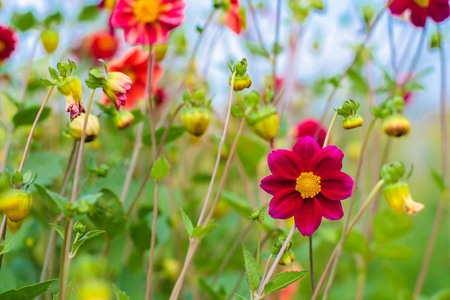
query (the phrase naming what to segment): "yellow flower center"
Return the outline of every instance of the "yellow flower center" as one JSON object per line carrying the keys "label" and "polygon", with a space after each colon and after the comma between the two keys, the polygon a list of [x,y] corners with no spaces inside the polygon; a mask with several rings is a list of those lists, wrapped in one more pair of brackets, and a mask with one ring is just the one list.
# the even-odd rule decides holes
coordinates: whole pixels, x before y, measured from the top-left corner
{"label": "yellow flower center", "polygon": [[5,43],[2,41],[0,41],[0,52],[2,52],[6,47]]}
{"label": "yellow flower center", "polygon": [[418,5],[422,7],[428,7],[429,5],[430,0],[414,0],[414,2]]}
{"label": "yellow flower center", "polygon": [[160,14],[162,9],[162,4],[161,6],[160,0],[137,0],[133,8],[133,12],[137,20],[142,23],[146,24],[155,22]]}
{"label": "yellow flower center", "polygon": [[299,192],[301,194],[302,198],[312,198],[317,195],[321,191],[321,187],[320,183],[321,183],[320,177],[315,175],[311,172],[304,172],[300,174],[300,175],[296,180],[296,185],[295,190]]}

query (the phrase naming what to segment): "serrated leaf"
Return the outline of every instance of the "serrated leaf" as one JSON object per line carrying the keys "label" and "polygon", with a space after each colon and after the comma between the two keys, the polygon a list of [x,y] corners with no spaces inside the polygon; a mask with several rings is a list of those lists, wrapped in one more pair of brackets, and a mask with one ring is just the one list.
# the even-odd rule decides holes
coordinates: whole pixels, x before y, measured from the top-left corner
{"label": "serrated leaf", "polygon": [[192,221],[190,219],[181,207],[180,208],[184,225],[189,237],[192,237],[193,232],[194,228]]}
{"label": "serrated leaf", "polygon": [[258,289],[261,279],[261,274],[260,274],[258,265],[252,254],[250,253],[244,244],[242,244],[242,247],[244,259],[244,264],[248,281],[249,284],[252,291],[254,291]]}
{"label": "serrated leaf", "polygon": [[200,239],[207,235],[208,234],[215,228],[219,225],[215,224],[213,224],[212,221],[205,227],[203,227],[203,225],[196,226],[193,230],[192,232],[192,236],[195,238],[199,238]]}
{"label": "serrated leaf", "polygon": [[10,251],[14,247],[15,241],[15,237],[4,240],[0,245],[0,255],[2,255]]}
{"label": "serrated leaf", "polygon": [[[32,125],[40,109],[40,105],[35,105],[23,109],[19,111],[14,115],[13,120],[15,127],[17,127],[25,125]],[[38,123],[43,121],[49,117],[51,112],[51,110],[49,107],[45,107],[43,110],[39,120]]]}
{"label": "serrated leaf", "polygon": [[268,282],[265,287],[265,293],[268,294],[278,291],[286,287],[300,279],[309,271],[307,270],[303,270],[305,271],[294,271],[284,272],[276,275],[275,280],[273,281]]}
{"label": "serrated leaf", "polygon": [[42,199],[46,205],[46,206],[50,208],[54,214],[59,214],[65,212],[67,203],[69,203],[69,200],[62,196],[49,190],[43,186],[38,184],[33,185],[35,186]]}
{"label": "serrated leaf", "polygon": [[164,156],[160,156],[162,157],[159,157],[152,167],[151,172],[151,176],[156,179],[160,179],[165,177],[169,174],[170,168],[169,164],[167,160]]}
{"label": "serrated leaf", "polygon": [[71,253],[70,254],[71,257],[74,257],[81,246],[82,244],[88,240],[98,236],[99,235],[106,232],[103,230],[95,230],[88,232],[81,238],[75,243],[73,244]]}
{"label": "serrated leaf", "polygon": [[63,240],[64,240],[65,236],[65,232],[64,228],[63,228],[60,226],[55,224],[49,223],[49,225],[50,225],[56,230]]}
{"label": "serrated leaf", "polygon": [[15,300],[30,300],[34,299],[38,296],[47,291],[48,289],[57,279],[50,280],[31,285],[26,286],[16,289],[12,289],[7,291],[0,294],[0,299]]}
{"label": "serrated leaf", "polygon": [[118,299],[116,300],[130,300],[129,296],[125,293],[123,291],[119,290],[115,284],[113,284],[113,286],[116,298]]}

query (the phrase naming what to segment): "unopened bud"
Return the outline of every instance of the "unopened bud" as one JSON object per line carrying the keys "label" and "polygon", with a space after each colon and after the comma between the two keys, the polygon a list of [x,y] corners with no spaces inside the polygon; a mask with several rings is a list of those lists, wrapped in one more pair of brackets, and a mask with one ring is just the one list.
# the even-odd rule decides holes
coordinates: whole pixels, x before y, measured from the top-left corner
{"label": "unopened bud", "polygon": [[[90,142],[94,140],[98,137],[100,130],[100,126],[98,118],[94,115],[90,113],[86,129],[85,142]],[[81,139],[83,127],[84,126],[85,114],[81,114],[78,118],[73,121],[69,126],[68,135],[73,138],[79,140]]]}
{"label": "unopened bud", "polygon": [[181,118],[183,124],[188,132],[189,133],[195,136],[200,136],[204,134],[208,128],[210,121],[210,110],[206,107],[190,107],[183,110]]}
{"label": "unopened bud", "polygon": [[58,45],[59,41],[59,35],[57,31],[53,29],[45,29],[41,34],[40,39],[41,37],[42,44],[48,54],[53,53],[56,49]]}
{"label": "unopened bud", "polygon": [[406,211],[410,215],[414,215],[425,207],[423,204],[413,201],[410,195],[409,190],[409,185],[405,182],[398,182],[393,184],[388,184],[383,190],[383,194],[389,205],[394,212],[400,213]]}
{"label": "unopened bud", "polygon": [[73,229],[73,231],[77,232],[81,234],[85,234],[84,233],[86,229],[86,225],[84,225],[79,221],[78,221],[74,224]]}
{"label": "unopened bud", "polygon": [[352,115],[347,117],[343,119],[342,124],[343,128],[348,130],[349,129],[360,127],[363,125],[363,118],[358,114],[354,115]]}
{"label": "unopened bud", "polygon": [[12,189],[1,195],[0,200],[0,211],[4,211],[9,220],[15,222],[21,222],[26,218],[30,211],[32,204],[32,196],[30,192],[26,190]]}
{"label": "unopened bud", "polygon": [[295,260],[295,256],[294,252],[290,249],[286,249],[282,256],[281,257],[280,261],[277,263],[280,265],[289,265]]}
{"label": "unopened bud", "polygon": [[122,110],[121,110],[114,116],[113,120],[114,124],[117,129],[122,130],[128,127],[133,123],[134,119],[134,117],[132,113],[128,111]]}
{"label": "unopened bud", "polygon": [[267,141],[270,141],[278,135],[279,125],[279,117],[275,108],[271,105],[267,105],[254,110],[246,117],[247,124],[252,132]]}
{"label": "unopened bud", "polygon": [[390,136],[399,137],[403,136],[409,133],[410,127],[410,123],[408,119],[403,115],[399,114],[393,114],[395,115],[388,116],[383,122],[383,129],[386,134]]}
{"label": "unopened bud", "polygon": [[112,298],[111,289],[109,284],[105,280],[97,279],[91,279],[85,280],[79,285],[79,293],[78,300],[111,300]]}

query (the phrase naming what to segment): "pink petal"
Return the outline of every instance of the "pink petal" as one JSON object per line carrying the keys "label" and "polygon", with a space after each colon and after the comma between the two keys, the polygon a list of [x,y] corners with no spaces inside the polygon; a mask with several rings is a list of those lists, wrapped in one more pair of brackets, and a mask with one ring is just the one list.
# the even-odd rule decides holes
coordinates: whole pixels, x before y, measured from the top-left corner
{"label": "pink petal", "polygon": [[352,194],[353,187],[354,183],[351,177],[345,173],[338,171],[328,172],[321,177],[321,194],[327,198],[331,200],[343,200],[349,198]]}
{"label": "pink petal", "polygon": [[430,1],[430,4],[428,10],[428,14],[434,21],[438,23],[443,21],[449,17],[450,15],[450,10],[448,0],[437,0],[433,1]]}
{"label": "pink petal", "polygon": [[299,157],[291,151],[285,150],[279,149],[281,150],[276,150],[269,154],[268,158],[268,162],[269,168],[273,174],[280,175],[291,179],[295,179],[299,176],[302,171],[302,163]]}
{"label": "pink petal", "polygon": [[320,176],[328,172],[333,171],[340,171],[342,168],[342,160],[344,156],[343,152],[335,146],[327,146],[319,151],[314,155],[309,163],[309,168],[315,174]]}
{"label": "pink petal", "polygon": [[342,218],[344,214],[341,202],[327,199],[326,197],[319,193],[316,197],[319,202],[321,206],[323,217],[329,220],[338,220]]}
{"label": "pink petal", "polygon": [[283,189],[290,188],[294,187],[295,189],[296,181],[293,179],[285,178],[285,177],[277,175],[271,175],[266,177],[261,181],[261,185],[260,185],[263,190],[272,195],[274,195]]}
{"label": "pink petal", "polygon": [[299,138],[294,146],[292,151],[300,157],[303,163],[302,165],[303,165],[305,169],[309,166],[309,163],[311,159],[320,149],[319,145],[318,144],[312,137],[308,136],[304,136],[304,137]]}
{"label": "pink petal", "polygon": [[293,217],[296,210],[297,206],[301,203],[302,199],[299,193],[293,188],[287,188],[282,190],[275,195],[271,200],[269,206],[269,210],[268,212],[271,217],[275,219],[287,219]]}
{"label": "pink petal", "polygon": [[305,236],[311,236],[317,229],[320,225],[322,220],[322,212],[320,204],[316,198],[310,199],[303,199],[300,205],[298,205],[294,215],[295,224],[300,233]]}
{"label": "pink petal", "polygon": [[[427,17],[427,8],[425,7],[421,7],[414,3],[411,8],[411,22],[416,26],[420,27],[424,27],[426,23]],[[431,1],[433,0],[429,0]]]}
{"label": "pink petal", "polygon": [[400,15],[403,14],[406,9],[410,7],[410,2],[413,0],[395,0],[390,4],[389,8],[392,14],[396,15]]}

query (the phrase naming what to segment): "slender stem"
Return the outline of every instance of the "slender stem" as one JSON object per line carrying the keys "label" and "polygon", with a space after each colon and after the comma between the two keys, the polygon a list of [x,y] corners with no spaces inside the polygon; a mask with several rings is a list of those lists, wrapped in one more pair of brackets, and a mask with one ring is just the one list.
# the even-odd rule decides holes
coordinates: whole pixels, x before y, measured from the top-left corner
{"label": "slender stem", "polygon": [[272,77],[273,83],[274,95],[272,101],[273,103],[277,97],[277,95],[275,95],[276,81],[276,70],[277,56],[280,48],[278,44],[279,40],[280,23],[281,7],[281,0],[277,0],[276,20],[275,21],[275,33],[274,48],[274,52],[272,60]]}
{"label": "slender stem", "polygon": [[287,247],[287,246],[291,239],[294,233],[296,228],[295,224],[294,224],[291,229],[280,250],[271,267],[269,271],[266,276],[262,279],[260,286],[258,290],[257,296],[260,298],[263,296],[265,286],[269,281],[274,272],[277,265]]}
{"label": "slender stem", "polygon": [[[1,243],[5,240],[6,234],[7,222],[7,218],[6,213],[3,217],[0,229],[0,243]],[[3,258],[3,255],[0,255],[0,272],[1,270]]]}
{"label": "slender stem", "polygon": [[[337,254],[340,250],[346,238],[371,202],[375,197],[379,191],[383,186],[385,182],[382,178],[374,187],[368,196],[366,200],[348,227],[344,230],[340,240],[336,246],[328,262],[314,293],[311,299],[313,300],[318,298],[318,295],[327,275],[329,272],[333,263],[337,256]],[[324,299],[326,299],[326,295],[324,295]]]}
{"label": "slender stem", "polygon": [[215,166],[210,183],[204,203],[203,207],[198,220],[197,226],[201,224],[208,205],[209,199],[211,195],[217,173],[219,167],[222,150],[225,142],[226,136],[228,129],[229,122],[231,115],[231,109],[233,97],[233,88],[236,72],[233,72],[231,79],[229,97],[227,114],[223,131],[216,160]]}
{"label": "slender stem", "polygon": [[152,279],[152,275],[154,256],[154,252],[156,240],[156,235],[157,221],[158,211],[159,189],[159,181],[157,178],[155,181],[154,203],[153,208],[152,234],[151,237],[150,256],[148,270],[147,274],[146,297],[145,299],[148,300],[152,298],[151,296],[152,292],[151,287]]}
{"label": "slender stem", "polygon": [[[446,186],[448,183],[448,169],[449,165],[448,154],[449,145],[447,127],[446,93],[447,75],[446,77],[445,50],[442,44],[442,34],[439,27],[437,27],[437,32],[439,39],[441,73],[441,104],[440,111],[441,139],[442,143],[441,147],[442,155],[442,177]],[[447,191],[445,190],[442,195],[435,217],[429,239],[427,245],[425,254],[413,294],[413,298],[417,299],[420,295],[426,276],[434,246],[435,244],[442,219],[446,206],[448,195]]]}
{"label": "slender stem", "polygon": [[314,293],[315,289],[314,274],[313,261],[313,257],[312,240],[312,236],[313,235],[309,236],[309,253],[310,267],[310,271],[311,285],[313,293]]}
{"label": "slender stem", "polygon": [[64,178],[63,184],[60,193],[60,195],[64,196],[73,170],[73,168],[75,164],[75,160],[74,158],[76,157],[78,149],[77,144],[78,146],[78,140],[75,139],[73,143],[73,145],[69,159],[68,164],[66,168],[66,172]]}
{"label": "slender stem", "polygon": [[19,168],[19,172],[21,172],[23,168],[29,149],[34,132],[41,115],[47,103],[54,88],[54,86],[51,86],[44,101],[41,106],[31,128],[27,141]]}
{"label": "slender stem", "polygon": [[415,55],[411,63],[408,74],[408,79],[411,78],[413,72],[414,72],[420,58],[425,40],[426,36],[426,26],[425,26],[422,31],[422,32],[418,45]]}
{"label": "slender stem", "polygon": [[149,116],[150,134],[151,138],[152,146],[153,159],[155,160],[157,154],[156,153],[156,146],[155,127],[154,112],[152,94],[152,89],[153,83],[152,85],[153,78],[154,60],[155,58],[152,52],[153,50],[153,45],[150,45],[149,52],[148,66],[147,77],[147,93],[149,105],[149,110],[148,114]]}
{"label": "slender stem", "polygon": [[13,137],[14,126],[12,125],[7,128],[6,138],[6,142],[3,151],[3,155],[0,167],[0,172],[2,173],[5,171],[8,157],[9,155],[10,149],[12,145]]}
{"label": "slender stem", "polygon": [[331,133],[332,129],[334,125],[338,115],[337,111],[336,111],[330,124],[324,141],[323,148],[327,146],[329,144],[329,140]]}
{"label": "slender stem", "polygon": [[254,24],[255,30],[257,34],[258,41],[263,51],[265,56],[269,59],[270,55],[265,46],[263,41],[261,33],[260,28],[256,14],[254,7],[251,0],[247,0],[247,4],[250,10]]}
{"label": "slender stem", "polygon": [[258,266],[259,268],[260,266],[260,255],[261,241],[261,237],[262,221],[259,221],[258,224],[258,234],[257,251],[256,262]]}
{"label": "slender stem", "polygon": [[269,269],[270,263],[273,256],[273,254],[271,253],[266,263],[266,266],[265,266],[262,278],[265,278]]}

